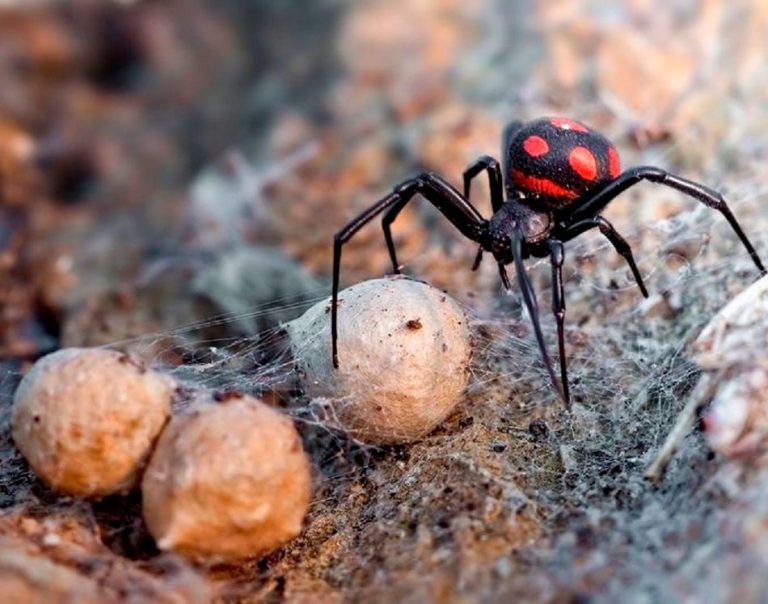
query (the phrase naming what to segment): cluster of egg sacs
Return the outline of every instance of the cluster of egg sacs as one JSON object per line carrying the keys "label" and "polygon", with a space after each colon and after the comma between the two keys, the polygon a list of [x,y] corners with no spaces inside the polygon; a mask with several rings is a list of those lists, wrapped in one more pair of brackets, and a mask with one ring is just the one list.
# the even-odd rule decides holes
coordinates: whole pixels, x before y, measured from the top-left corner
{"label": "cluster of egg sacs", "polygon": [[[141,487],[144,520],[159,548],[210,560],[224,560],[268,554],[298,534],[310,502],[311,466],[292,419],[251,396],[197,389],[182,412],[172,414],[172,404],[178,385],[172,376],[115,350],[95,349],[63,349],[40,360],[23,379],[15,395],[12,417],[13,439],[37,475],[51,487],[71,495],[96,498]],[[470,341],[467,320],[459,305],[442,292],[422,283],[398,277],[364,282],[341,292],[339,304],[339,369],[332,366],[328,301],[322,301],[286,327],[297,370],[307,395],[325,402],[330,425],[359,441],[376,445],[418,440],[445,419],[458,402],[469,375]]]}

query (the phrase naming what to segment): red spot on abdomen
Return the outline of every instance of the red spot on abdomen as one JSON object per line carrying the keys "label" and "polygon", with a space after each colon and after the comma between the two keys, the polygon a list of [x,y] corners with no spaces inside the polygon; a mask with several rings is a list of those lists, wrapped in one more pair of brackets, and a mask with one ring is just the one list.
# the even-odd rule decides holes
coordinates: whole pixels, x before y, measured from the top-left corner
{"label": "red spot on abdomen", "polygon": [[613,147],[608,147],[608,165],[609,175],[614,179],[618,177],[620,173],[620,162],[618,154]]}
{"label": "red spot on abdomen", "polygon": [[572,149],[568,156],[568,162],[572,169],[583,179],[587,181],[593,181],[597,176],[597,162],[592,152],[585,147],[577,146]]}
{"label": "red spot on abdomen", "polygon": [[536,135],[532,135],[525,139],[523,146],[524,150],[529,156],[536,157],[546,154],[549,150],[549,145],[544,139]]}
{"label": "red spot on abdomen", "polygon": [[555,198],[575,199],[579,194],[562,186],[548,179],[526,175],[518,170],[512,170],[511,177],[521,190],[539,194]]}
{"label": "red spot on abdomen", "polygon": [[554,126],[563,129],[586,133],[590,130],[585,126],[573,120],[566,118],[551,118],[550,123]]}

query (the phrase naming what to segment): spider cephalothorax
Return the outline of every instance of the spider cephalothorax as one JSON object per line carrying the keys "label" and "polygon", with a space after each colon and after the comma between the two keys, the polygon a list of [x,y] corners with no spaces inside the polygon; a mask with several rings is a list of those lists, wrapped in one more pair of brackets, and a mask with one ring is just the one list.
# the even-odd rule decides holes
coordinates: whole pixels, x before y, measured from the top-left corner
{"label": "spider cephalothorax", "polygon": [[[339,231],[334,238],[333,288],[331,314],[333,365],[338,366],[337,343],[337,307],[342,247],[363,225],[384,212],[382,225],[394,272],[400,271],[390,225],[413,196],[419,193],[433,205],[464,235],[480,245],[473,269],[478,267],[484,252],[491,253],[496,261],[503,284],[509,290],[511,286],[504,266],[514,262],[517,281],[526,307],[531,317],[540,353],[554,386],[567,405],[569,400],[564,332],[565,302],[561,269],[565,258],[563,244],[592,228],[598,228],[628,264],[643,295],[648,295],[628,243],[600,213],[616,196],[642,180],[663,184],[695,199],[723,214],[761,272],[766,272],[758,255],[731,212],[721,194],[705,186],[651,166],[634,167],[621,173],[617,150],[605,137],[577,121],[565,118],[543,118],[525,123],[512,122],[505,128],[502,149],[503,167],[491,156],[483,156],[469,165],[463,173],[464,189],[463,194],[438,175],[427,172],[406,180]],[[529,256],[549,257],[552,267],[552,305],[557,324],[561,382],[557,378],[544,343],[535,294],[522,261]],[[488,175],[493,216],[488,220],[482,217],[469,200],[471,180],[485,171]]]}

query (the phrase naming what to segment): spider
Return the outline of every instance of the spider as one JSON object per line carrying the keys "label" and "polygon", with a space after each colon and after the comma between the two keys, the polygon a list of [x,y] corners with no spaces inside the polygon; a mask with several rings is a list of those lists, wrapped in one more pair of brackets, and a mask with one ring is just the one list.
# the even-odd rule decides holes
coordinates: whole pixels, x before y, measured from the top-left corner
{"label": "spider", "polygon": [[[573,119],[549,117],[526,122],[513,121],[504,128],[502,147],[503,165],[491,156],[481,156],[463,171],[464,191],[460,192],[443,178],[431,172],[425,172],[401,182],[389,193],[338,231],[334,238],[331,326],[333,365],[338,369],[337,308],[342,248],[365,224],[384,212],[382,226],[394,273],[400,272],[391,231],[392,223],[410,200],[418,193],[434,206],[465,236],[480,245],[471,270],[477,269],[485,252],[491,253],[497,263],[502,283],[507,291],[512,289],[505,266],[514,262],[518,286],[532,323],[541,358],[555,389],[567,408],[570,404],[564,334],[565,302],[562,271],[565,258],[564,243],[593,228],[598,228],[627,263],[643,296],[648,297],[648,293],[635,262],[630,245],[600,212],[623,191],[644,180],[668,186],[722,213],[763,275],[766,271],[757,253],[719,192],[654,166],[633,167],[621,173],[618,154],[613,144],[598,132]],[[556,319],[560,370],[559,382],[545,345],[540,323],[538,303],[523,262],[528,257],[550,258],[552,270],[552,310]],[[493,215],[486,220],[469,201],[472,179],[487,171]]]}

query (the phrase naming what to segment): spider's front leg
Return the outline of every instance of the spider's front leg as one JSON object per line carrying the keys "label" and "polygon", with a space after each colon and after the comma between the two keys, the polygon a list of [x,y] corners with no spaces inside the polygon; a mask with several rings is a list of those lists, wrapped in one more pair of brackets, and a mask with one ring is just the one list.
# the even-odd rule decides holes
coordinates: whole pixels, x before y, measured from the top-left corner
{"label": "spider's front leg", "polygon": [[565,349],[564,326],[564,321],[566,309],[562,272],[565,256],[563,242],[556,239],[549,239],[550,258],[552,269],[552,309],[556,320],[558,341],[558,349],[560,365],[562,386],[566,404],[570,405],[570,396]]}
{"label": "spider's front leg", "polygon": [[[546,368],[553,386],[568,409],[570,405],[568,387],[560,384],[555,374],[554,368],[546,349],[540,322],[538,304],[533,287],[525,269],[523,258],[524,238],[520,228],[516,224],[511,233],[511,248],[518,284],[527,310],[531,320],[542,360]],[[510,290],[510,285],[503,262],[499,262],[499,270],[502,281],[506,289]],[[560,288],[560,297],[562,301],[564,316],[564,299],[562,295],[562,288]],[[561,368],[564,361],[564,356],[561,350]],[[564,381],[568,377],[562,371]]]}
{"label": "spider's front leg", "polygon": [[342,248],[362,227],[383,212],[387,211],[382,222],[386,241],[395,272],[399,272],[390,226],[400,212],[418,192],[434,206],[466,237],[478,243],[483,243],[487,236],[487,222],[472,205],[472,204],[445,180],[432,173],[424,173],[400,184],[388,195],[378,201],[335,234],[334,247],[331,316],[331,328],[333,365],[338,369],[337,324],[338,297]]}

